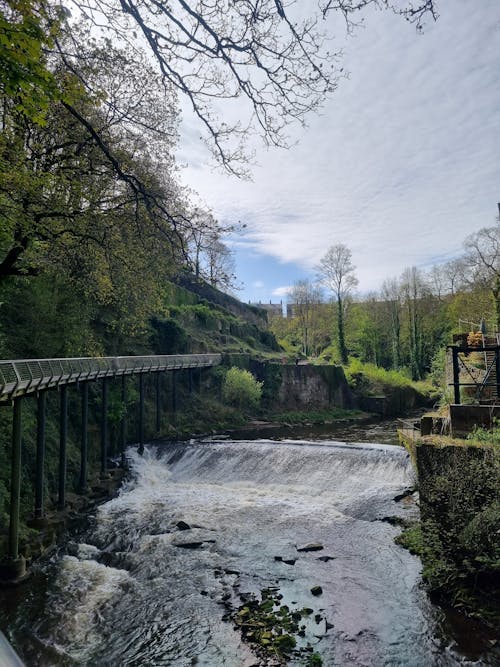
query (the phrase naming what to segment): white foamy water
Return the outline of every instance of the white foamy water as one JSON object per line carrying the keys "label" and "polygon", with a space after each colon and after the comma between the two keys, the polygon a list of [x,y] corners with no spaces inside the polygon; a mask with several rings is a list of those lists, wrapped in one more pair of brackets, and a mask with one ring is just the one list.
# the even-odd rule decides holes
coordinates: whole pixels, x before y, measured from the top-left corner
{"label": "white foamy water", "polygon": [[[330,625],[309,639],[327,667],[395,665],[414,667],[466,664],[435,638],[435,616],[420,586],[420,562],[392,541],[399,530],[380,519],[413,511],[394,501],[394,496],[413,483],[413,473],[405,450],[393,446],[326,442],[209,442],[178,443],[146,448],[143,458],[130,450],[131,476],[117,497],[100,507],[91,530],[71,553],[54,566],[55,586],[46,605],[44,618],[58,619],[56,625],[46,620],[34,628],[36,639],[55,649],[48,664],[116,666],[196,665],[242,667],[261,664],[225,616],[225,599],[238,604],[240,592],[257,593],[267,586],[277,586],[289,606],[319,609]],[[323,545],[321,552],[299,552],[296,547],[313,542]],[[310,593],[313,586],[320,585],[324,592],[318,599]],[[181,531],[176,524],[183,520],[190,528]],[[331,556],[326,562],[318,556]]]}

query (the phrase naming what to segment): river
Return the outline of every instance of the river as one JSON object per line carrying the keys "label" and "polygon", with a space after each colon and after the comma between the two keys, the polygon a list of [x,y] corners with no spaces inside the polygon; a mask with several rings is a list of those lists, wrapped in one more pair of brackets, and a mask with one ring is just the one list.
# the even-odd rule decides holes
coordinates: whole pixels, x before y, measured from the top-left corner
{"label": "river", "polygon": [[[314,439],[258,440],[215,439],[147,446],[143,457],[129,449],[131,473],[118,496],[100,507],[84,528],[46,561],[36,564],[30,581],[14,591],[0,593],[3,609],[2,626],[28,666],[86,665],[91,666],[172,666],[245,667],[278,663],[257,656],[229,616],[253,594],[258,598],[262,590],[271,588],[289,610],[312,608],[302,642],[321,657],[323,666],[372,666],[493,665],[495,660],[487,655],[471,621],[458,626],[429,601],[421,584],[420,561],[393,542],[400,529],[383,518],[413,516],[419,511],[411,496],[396,502],[395,498],[414,484],[413,473],[406,450],[393,445],[360,441],[373,438],[373,428],[381,440],[394,437],[378,427],[368,427],[363,438],[351,429]],[[303,653],[286,664],[308,665]],[[297,550],[314,543],[317,551]],[[322,586],[319,596],[311,593],[313,586]]]}

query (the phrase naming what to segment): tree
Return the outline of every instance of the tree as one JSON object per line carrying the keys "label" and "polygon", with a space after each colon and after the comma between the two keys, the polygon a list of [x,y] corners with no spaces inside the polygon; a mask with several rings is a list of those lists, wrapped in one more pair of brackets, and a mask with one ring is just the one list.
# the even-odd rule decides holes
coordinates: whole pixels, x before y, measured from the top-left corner
{"label": "tree", "polygon": [[59,87],[55,76],[47,65],[46,50],[54,47],[54,40],[66,19],[66,11],[60,6],[51,6],[41,3],[22,0],[1,0],[0,5],[0,97],[8,96],[15,100],[17,111],[33,121],[43,123],[45,112],[52,101],[59,98]]}
{"label": "tree", "polygon": [[261,400],[263,383],[256,380],[254,376],[247,370],[242,369],[233,366],[227,370],[222,389],[222,393],[224,400],[240,409],[253,409],[257,408]]}
{"label": "tree", "polygon": [[351,259],[352,255],[351,251],[343,244],[338,244],[331,247],[320,261],[319,265],[317,268],[321,282],[331,291],[337,304],[337,330],[339,350],[341,360],[344,364],[348,362],[348,352],[345,341],[345,329],[344,322],[345,320],[347,300],[358,283],[358,281],[354,273],[355,267],[352,263]]}
{"label": "tree", "polygon": [[[142,71],[144,49],[148,51],[147,60],[154,63],[164,89],[182,96],[200,122],[213,152],[225,168],[236,173],[236,163],[244,158],[243,143],[251,133],[260,133],[267,145],[287,145],[286,126],[291,121],[303,122],[308,114],[319,107],[327,94],[335,89],[343,71],[328,35],[327,18],[340,14],[344,17],[347,31],[352,31],[366,7],[390,8],[421,27],[426,16],[437,18],[432,0],[419,0],[415,5],[409,0],[403,6],[395,0],[318,0],[317,6],[309,5],[306,10],[296,1],[284,3],[279,0],[247,0],[243,2],[213,2],[209,0],[167,2],[163,0],[94,0],[90,3],[74,0],[70,3],[72,21],[65,21],[67,14],[55,0],[48,3],[37,0],[3,0],[0,4],[0,30],[5,36],[0,41],[0,66],[9,87],[9,94],[18,95],[40,91],[42,104],[55,64],[62,62],[79,77],[82,48],[97,34],[104,34],[112,43],[120,45],[137,64],[137,72]],[[236,113],[218,111],[217,99],[225,100],[225,109],[231,109],[231,100],[245,102],[246,114],[240,104]]]}
{"label": "tree", "polygon": [[389,322],[390,342],[392,361],[392,367],[398,371],[401,366],[401,292],[397,279],[394,278],[385,280],[382,286],[382,297],[384,301]]}
{"label": "tree", "polygon": [[482,286],[490,289],[494,299],[497,331],[500,331],[500,221],[495,226],[484,228],[469,236],[464,243],[466,254],[465,258],[469,270],[468,275],[468,282],[478,287]]}
{"label": "tree", "polygon": [[318,286],[307,279],[296,281],[289,294],[290,299],[294,306],[294,314],[300,325],[302,344],[302,353],[307,356],[312,352],[312,345],[315,338],[315,328],[318,303],[321,303],[321,292]]}
{"label": "tree", "polygon": [[232,250],[217,237],[210,239],[205,252],[206,260],[206,270],[209,282],[212,286],[221,290],[230,292],[238,288],[235,270],[235,262]]}

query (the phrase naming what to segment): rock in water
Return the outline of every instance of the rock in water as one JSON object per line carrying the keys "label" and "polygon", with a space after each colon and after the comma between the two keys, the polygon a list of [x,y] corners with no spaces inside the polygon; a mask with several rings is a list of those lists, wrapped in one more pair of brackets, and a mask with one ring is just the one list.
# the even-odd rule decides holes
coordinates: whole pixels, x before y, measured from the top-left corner
{"label": "rock in water", "polygon": [[184,530],[190,530],[191,528],[191,526],[185,522],[181,520],[179,521],[178,521],[176,525],[178,529],[179,530],[183,531]]}
{"label": "rock in water", "polygon": [[305,545],[299,546],[296,547],[297,551],[302,552],[318,551],[323,549],[324,548],[322,544],[316,543],[310,543]]}
{"label": "rock in water", "polygon": [[317,585],[315,586],[313,586],[310,590],[312,594],[312,595],[317,596],[321,595],[323,591],[321,586]]}

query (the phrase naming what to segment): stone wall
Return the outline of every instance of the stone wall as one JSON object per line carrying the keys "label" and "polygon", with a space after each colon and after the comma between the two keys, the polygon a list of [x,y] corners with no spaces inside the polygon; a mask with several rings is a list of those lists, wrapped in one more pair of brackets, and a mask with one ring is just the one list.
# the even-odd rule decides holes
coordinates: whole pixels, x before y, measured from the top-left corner
{"label": "stone wall", "polygon": [[325,409],[332,407],[339,407],[349,409],[358,407],[356,401],[348,385],[342,367],[335,366],[295,365],[253,362],[251,369],[258,379],[264,381],[264,398],[268,406],[290,410]]}
{"label": "stone wall", "polygon": [[418,441],[409,448],[417,469],[420,500],[421,524],[421,544],[419,549],[424,565],[424,576],[434,593],[455,606],[467,609],[489,620],[495,619],[500,622],[500,596],[498,572],[500,553],[500,491],[500,453],[496,447],[487,445],[481,447],[449,444],[444,439],[439,442]]}

